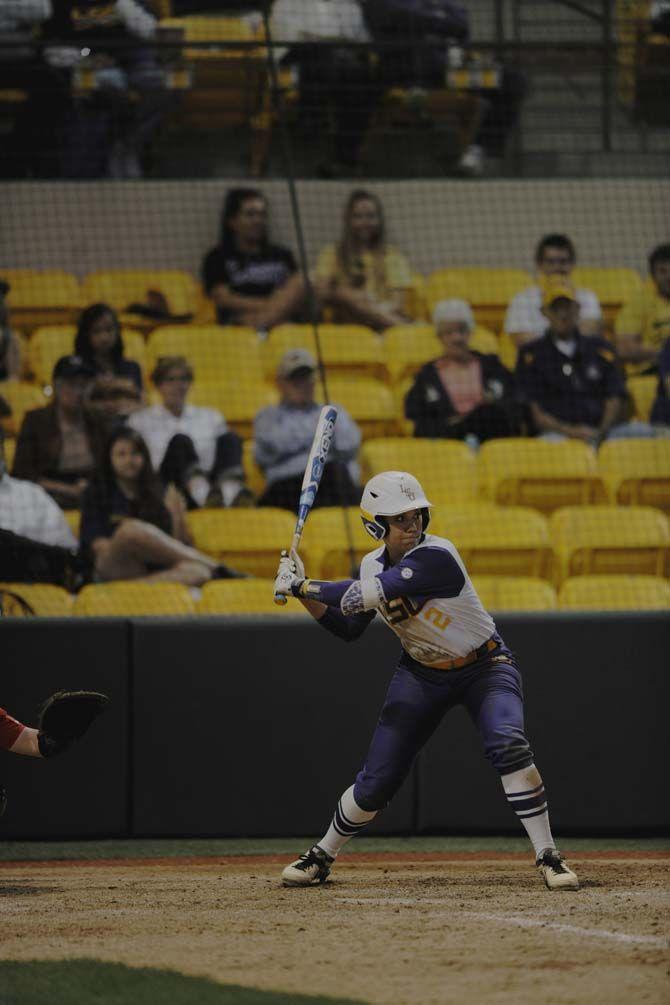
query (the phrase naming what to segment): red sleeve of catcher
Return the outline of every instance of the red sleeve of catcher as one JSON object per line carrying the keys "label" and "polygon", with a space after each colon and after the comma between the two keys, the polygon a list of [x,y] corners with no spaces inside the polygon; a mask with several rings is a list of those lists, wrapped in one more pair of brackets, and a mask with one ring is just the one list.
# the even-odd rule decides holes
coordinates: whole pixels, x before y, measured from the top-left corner
{"label": "red sleeve of catcher", "polygon": [[0,707],[0,749],[10,750],[25,727],[22,723],[11,717],[4,709]]}

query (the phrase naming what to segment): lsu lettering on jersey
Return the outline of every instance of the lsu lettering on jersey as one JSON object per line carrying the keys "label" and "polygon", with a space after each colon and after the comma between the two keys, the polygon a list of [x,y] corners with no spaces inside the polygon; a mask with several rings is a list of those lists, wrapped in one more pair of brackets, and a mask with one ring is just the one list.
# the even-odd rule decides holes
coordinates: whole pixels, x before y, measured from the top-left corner
{"label": "lsu lettering on jersey", "polygon": [[488,640],[495,631],[495,623],[482,605],[456,548],[449,540],[429,534],[395,566],[388,566],[388,555],[383,545],[364,557],[360,571],[361,582],[375,576],[384,595],[376,609],[400,640],[405,651],[416,661],[429,667],[453,658],[465,656]]}

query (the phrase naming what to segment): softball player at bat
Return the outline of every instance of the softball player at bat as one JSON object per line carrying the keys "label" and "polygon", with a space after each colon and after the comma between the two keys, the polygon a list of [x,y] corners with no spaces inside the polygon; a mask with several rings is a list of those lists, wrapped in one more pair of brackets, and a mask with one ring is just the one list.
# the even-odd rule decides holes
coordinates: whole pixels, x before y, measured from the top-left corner
{"label": "softball player at bat", "polygon": [[314,846],[283,870],[282,879],[285,886],[309,886],[324,882],[340,849],[387,805],[405,779],[416,756],[452,706],[464,704],[482,738],[485,756],[500,774],[505,795],[526,830],[534,848],[537,868],[549,890],[579,889],[578,878],[558,853],[551,833],[545,791],[524,731],[522,681],[513,656],[496,630],[495,623],[480,602],[456,548],[449,540],[427,533],[431,505],[418,481],[410,473],[391,471],[374,476],[365,486],[361,503],[363,524],[380,545],[362,559],[359,579],[334,582],[309,580],[297,553],[282,553],[275,585],[276,592],[298,597],[322,627],[348,642],[362,635],[377,612],[401,641],[402,655],[392,678],[364,764],[353,785],[342,794],[327,832]]}

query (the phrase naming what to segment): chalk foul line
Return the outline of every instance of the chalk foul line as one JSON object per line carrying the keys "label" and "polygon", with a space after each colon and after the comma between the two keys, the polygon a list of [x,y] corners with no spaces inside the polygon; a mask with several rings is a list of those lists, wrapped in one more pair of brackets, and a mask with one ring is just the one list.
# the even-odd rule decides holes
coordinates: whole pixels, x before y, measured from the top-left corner
{"label": "chalk foul line", "polygon": [[668,946],[668,940],[662,936],[640,935],[611,931],[606,929],[588,928],[573,925],[517,915],[512,915],[487,912],[446,910],[448,906],[444,900],[417,898],[371,898],[337,897],[338,902],[363,906],[439,906],[446,909],[442,912],[430,912],[432,916],[448,913],[451,918],[456,914],[501,924],[512,925],[523,928],[540,928],[563,932],[583,937],[600,938],[625,943],[664,947]]}

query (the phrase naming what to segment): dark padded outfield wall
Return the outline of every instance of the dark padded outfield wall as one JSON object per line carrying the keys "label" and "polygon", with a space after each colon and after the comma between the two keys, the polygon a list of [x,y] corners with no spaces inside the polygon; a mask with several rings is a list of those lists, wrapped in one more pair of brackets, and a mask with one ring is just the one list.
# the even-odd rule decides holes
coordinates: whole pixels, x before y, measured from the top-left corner
{"label": "dark padded outfield wall", "polygon": [[63,689],[96,689],[109,695],[111,702],[89,733],[75,748],[52,760],[44,761],[0,752],[0,775],[9,793],[8,810],[0,821],[0,838],[121,836],[127,833],[128,645],[129,625],[123,621],[24,619],[0,619],[0,704],[26,724],[34,725],[37,707],[52,692]]}
{"label": "dark padded outfield wall", "polygon": [[[375,626],[353,645],[344,644],[309,622],[267,623],[215,620],[134,623],[135,698],[135,834],[298,835],[320,833],[330,820],[337,798],[353,780],[364,757],[397,653],[397,641],[383,626]],[[375,827],[378,832],[409,832],[413,826],[415,787],[411,777]]]}
{"label": "dark padded outfield wall", "polygon": [[[499,616],[497,623],[508,644],[515,651],[524,679],[527,732],[548,792],[552,822],[557,830],[597,832],[668,828],[670,824],[666,777],[670,751],[667,711],[670,706],[670,676],[668,672],[670,618],[661,612],[648,614]],[[496,773],[484,761],[476,732],[460,708],[456,716],[448,718],[426,749],[419,768],[419,831],[515,829],[516,822],[505,802]]]}

